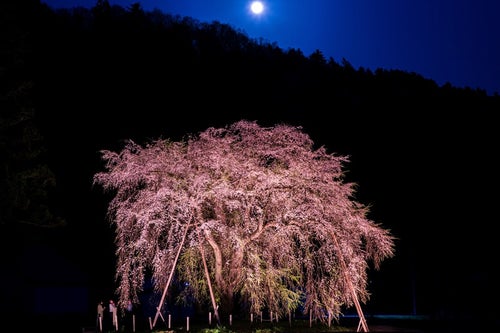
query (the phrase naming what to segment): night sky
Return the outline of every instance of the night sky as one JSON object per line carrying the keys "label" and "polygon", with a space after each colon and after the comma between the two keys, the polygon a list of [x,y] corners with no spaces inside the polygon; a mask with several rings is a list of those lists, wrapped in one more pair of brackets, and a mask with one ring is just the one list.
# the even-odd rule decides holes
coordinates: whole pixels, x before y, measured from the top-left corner
{"label": "night sky", "polygon": [[[337,62],[344,58],[356,68],[362,67],[373,70],[378,68],[393,69],[415,72],[440,84],[450,83],[454,86],[485,89],[489,94],[500,92],[500,21],[498,17],[500,2],[493,0],[420,0],[416,1],[384,0],[373,1],[369,0],[265,0],[265,11],[259,17],[250,12],[250,0],[217,0],[213,1],[195,0],[166,1],[156,0],[133,1],[129,0],[112,0],[108,3],[126,7],[133,3],[140,3],[145,10],[159,9],[167,13],[188,16],[203,22],[217,21],[228,24],[247,33],[250,37],[276,43],[283,49],[299,48],[306,56],[319,49],[327,58],[333,57]],[[96,0],[48,0],[42,1],[54,7],[95,6]]]}
{"label": "night sky", "polygon": [[[436,319],[483,318],[490,323],[500,310],[493,302],[498,299],[497,244],[499,166],[497,123],[495,115],[466,104],[467,112],[440,104],[441,109],[416,107],[396,109],[399,101],[392,102],[390,110],[369,108],[362,114],[350,114],[333,103],[324,109],[316,104],[296,117],[317,145],[326,145],[328,151],[349,156],[351,161],[346,167],[346,180],[357,183],[356,200],[371,207],[369,217],[396,236],[395,257],[382,262],[381,271],[369,271],[372,299],[364,306],[365,314],[428,315]],[[209,126],[223,126],[239,119],[239,114],[254,115],[236,102],[233,113],[215,112],[219,97],[233,107],[225,96],[211,95],[205,107],[202,96],[191,97],[188,91],[179,97],[157,92],[154,80],[139,68],[126,67],[125,79],[130,68],[142,81],[119,81],[123,63],[129,65],[129,57],[114,68],[115,59],[108,59],[111,71],[95,70],[81,62],[48,52],[52,57],[38,69],[45,87],[44,107],[52,111],[45,131],[62,201],[56,203],[60,213],[68,222],[68,230],[50,231],[25,240],[16,253],[21,259],[6,255],[7,264],[31,263],[14,269],[15,274],[2,274],[5,298],[44,314],[87,310],[92,319],[98,301],[114,297],[114,233],[105,217],[110,196],[92,185],[92,176],[105,169],[98,152],[102,149],[120,150],[125,139],[141,142],[162,137],[178,140],[182,135],[203,131]],[[247,32],[250,37],[276,43],[283,48],[299,48],[307,55],[317,49],[339,61],[344,58],[355,67],[397,69],[416,72],[441,84],[449,82],[455,86],[486,89],[489,93],[500,90],[500,22],[497,18],[500,8],[499,1],[430,0],[410,1],[387,0],[373,1],[350,0],[266,1],[262,16],[251,14],[248,1],[150,1],[140,1],[146,11],[154,8],[207,22],[216,20]],[[28,290],[16,276],[46,284],[29,304],[21,298]],[[262,101],[263,107],[254,113],[267,119],[253,119],[264,125],[280,117],[282,110],[266,111],[266,101]],[[54,0],[44,2],[54,7],[93,6],[96,1]],[[3,234],[1,251],[7,255],[13,251],[8,236]],[[194,116],[188,106],[199,106],[201,113]],[[259,85],[247,96],[258,99]],[[126,7],[135,1],[109,1]],[[248,109],[259,103],[253,100]],[[69,281],[82,288],[73,288]],[[180,99],[185,105],[176,104]]]}

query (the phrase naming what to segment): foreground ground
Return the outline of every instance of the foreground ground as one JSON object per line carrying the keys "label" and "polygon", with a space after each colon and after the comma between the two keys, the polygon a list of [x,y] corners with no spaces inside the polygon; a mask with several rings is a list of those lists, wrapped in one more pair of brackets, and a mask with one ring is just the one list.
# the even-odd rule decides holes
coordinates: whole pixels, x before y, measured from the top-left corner
{"label": "foreground ground", "polygon": [[[131,329],[122,328],[120,331],[124,333],[220,333],[318,333],[341,332],[363,332],[362,328],[359,324],[359,318],[342,318],[339,322],[333,323],[329,326],[318,322],[310,322],[307,320],[295,320],[291,322],[285,321],[277,323],[263,322],[257,322],[252,324],[247,321],[239,321],[235,322],[230,325],[222,325],[218,326],[205,323],[190,323],[189,328],[186,322],[173,324],[169,328],[167,323],[163,322],[159,322],[153,330],[146,327]],[[414,333],[434,333],[493,332],[499,327],[494,324],[480,323],[473,321],[438,321],[421,318],[375,317],[367,318],[367,324],[369,332],[391,332]],[[79,333],[92,333],[96,332],[95,327],[85,327]]]}

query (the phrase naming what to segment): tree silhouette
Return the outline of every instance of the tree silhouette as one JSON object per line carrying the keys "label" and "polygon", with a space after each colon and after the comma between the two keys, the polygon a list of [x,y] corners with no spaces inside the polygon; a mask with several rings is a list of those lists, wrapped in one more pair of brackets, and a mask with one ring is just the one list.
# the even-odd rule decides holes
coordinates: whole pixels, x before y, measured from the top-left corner
{"label": "tree silhouette", "polygon": [[115,194],[108,207],[108,216],[116,228],[118,294],[122,306],[129,298],[137,301],[147,274],[151,273],[157,292],[168,285],[175,269],[177,278],[187,282],[187,291],[201,303],[211,299],[215,310],[221,304],[221,311],[232,311],[236,296],[254,314],[266,309],[280,316],[286,316],[302,305],[304,311],[323,321],[338,319],[342,307],[349,307],[368,300],[367,279],[368,261],[378,270],[383,259],[394,256],[394,240],[389,232],[367,218],[369,208],[354,200],[355,184],[343,182],[344,164],[349,161],[348,157],[327,153],[325,146],[315,149],[311,139],[301,128],[282,124],[267,128],[261,127],[255,122],[242,120],[224,128],[211,128],[177,142],[161,139],[141,146],[129,140],[121,152],[101,151],[106,171],[94,174],[94,183]]}
{"label": "tree silhouette", "polygon": [[36,105],[35,82],[35,74],[32,69],[33,49],[36,44],[31,32],[32,27],[37,25],[37,14],[41,7],[35,2],[31,1],[27,3],[8,2],[3,3],[0,7],[2,25],[6,28],[2,30],[0,41],[1,54],[0,61],[2,83],[0,87],[0,227],[9,226],[28,226],[33,227],[34,234],[38,235],[41,228],[53,228],[66,226],[66,222],[56,213],[54,204],[56,185],[56,177],[48,162],[48,155],[45,137],[42,133],[37,119],[40,115]]}

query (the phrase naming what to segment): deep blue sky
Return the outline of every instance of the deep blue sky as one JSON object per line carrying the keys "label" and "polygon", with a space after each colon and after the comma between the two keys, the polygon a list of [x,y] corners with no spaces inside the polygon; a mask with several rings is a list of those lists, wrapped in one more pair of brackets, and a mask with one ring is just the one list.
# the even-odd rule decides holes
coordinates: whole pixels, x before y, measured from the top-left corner
{"label": "deep blue sky", "polygon": [[[300,49],[307,56],[318,48],[326,58],[333,57],[338,63],[344,58],[356,68],[362,67],[373,70],[378,68],[395,69],[418,73],[440,85],[450,82],[453,86],[485,89],[490,94],[500,91],[500,0],[263,0],[267,10],[259,18],[251,14],[249,8],[250,0],[109,0],[110,5],[117,4],[125,8],[138,1],[144,10],[159,9],[166,13],[188,16],[203,22],[219,21],[247,33],[249,37],[275,43],[283,49],[293,48]],[[41,0],[54,8],[80,6],[93,7],[98,0]]]}

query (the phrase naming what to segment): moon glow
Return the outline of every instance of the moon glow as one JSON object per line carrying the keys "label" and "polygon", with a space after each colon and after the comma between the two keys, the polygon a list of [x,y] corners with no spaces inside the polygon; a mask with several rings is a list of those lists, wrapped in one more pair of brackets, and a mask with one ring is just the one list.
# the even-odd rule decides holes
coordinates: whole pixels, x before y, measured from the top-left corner
{"label": "moon glow", "polygon": [[264,6],[262,2],[260,1],[253,1],[250,6],[251,12],[257,15],[261,14],[264,10]]}

